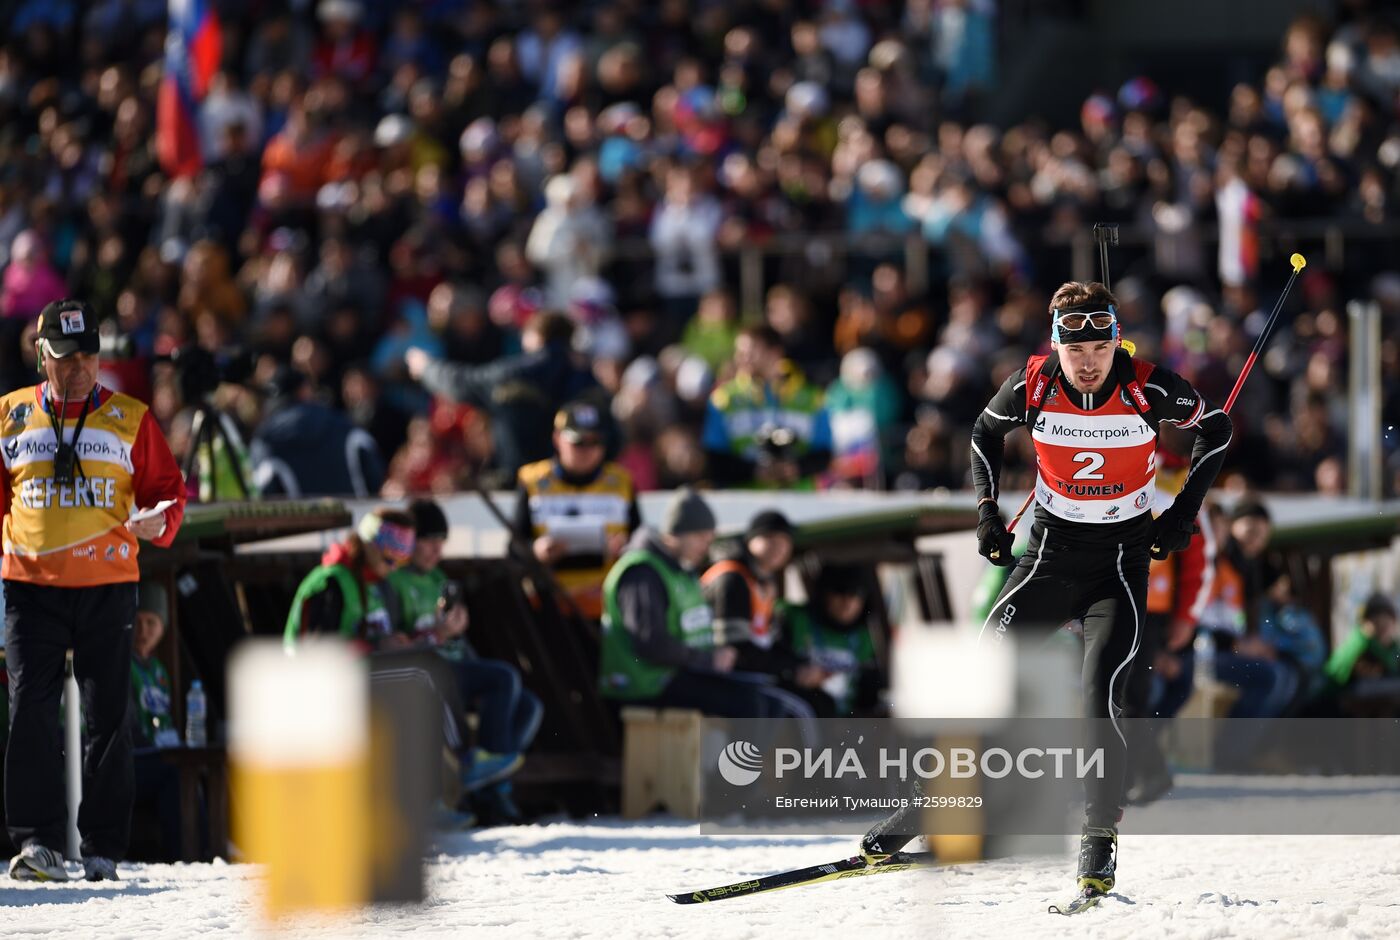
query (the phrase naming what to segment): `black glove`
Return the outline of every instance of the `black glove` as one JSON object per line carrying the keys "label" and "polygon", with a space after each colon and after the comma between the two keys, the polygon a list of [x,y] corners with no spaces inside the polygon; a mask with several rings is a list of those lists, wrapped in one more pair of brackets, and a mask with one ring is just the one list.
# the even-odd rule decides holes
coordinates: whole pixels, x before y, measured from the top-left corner
{"label": "black glove", "polygon": [[991,501],[980,504],[979,508],[980,520],[976,531],[979,553],[993,564],[1004,567],[1013,565],[1016,561],[1011,552],[1015,537],[1008,532],[1005,524],[1001,518],[996,503]]}
{"label": "black glove", "polygon": [[1170,553],[1181,551],[1187,548],[1192,538],[1200,530],[1195,521],[1198,511],[1179,507],[1179,504],[1173,504],[1153,521],[1149,535],[1150,557],[1156,560],[1166,559]]}

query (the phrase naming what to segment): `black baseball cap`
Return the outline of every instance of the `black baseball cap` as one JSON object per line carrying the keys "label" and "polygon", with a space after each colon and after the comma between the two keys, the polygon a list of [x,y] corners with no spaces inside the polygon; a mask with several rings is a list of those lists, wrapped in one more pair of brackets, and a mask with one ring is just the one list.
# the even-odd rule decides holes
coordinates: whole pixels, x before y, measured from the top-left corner
{"label": "black baseball cap", "polygon": [[51,357],[63,358],[75,352],[98,353],[101,347],[96,314],[86,302],[75,299],[63,299],[49,303],[44,307],[39,316],[37,337],[42,340]]}
{"label": "black baseball cap", "polygon": [[564,439],[572,443],[590,442],[601,443],[605,437],[603,417],[598,407],[588,402],[575,402],[567,405],[558,412],[555,419],[554,426]]}

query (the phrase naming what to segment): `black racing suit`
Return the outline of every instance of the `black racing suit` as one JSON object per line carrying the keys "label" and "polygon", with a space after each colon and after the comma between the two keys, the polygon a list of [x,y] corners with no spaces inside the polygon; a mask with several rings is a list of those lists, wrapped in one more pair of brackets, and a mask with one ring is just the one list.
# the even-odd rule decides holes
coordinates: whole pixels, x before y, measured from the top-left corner
{"label": "black racing suit", "polygon": [[[1037,504],[1029,546],[1003,587],[981,630],[999,637],[1005,629],[1054,631],[1073,619],[1083,624],[1083,659],[1081,682],[1085,717],[1090,718],[1089,748],[1104,748],[1106,772],[1102,778],[1089,778],[1086,788],[1086,818],[1089,826],[1113,826],[1121,815],[1126,747],[1118,720],[1145,616],[1152,515],[1149,511],[1123,522],[1100,524],[1062,520]],[[1197,409],[1202,397],[1183,377],[1157,366],[1143,386],[1154,417],[1197,433],[1190,472],[1176,500],[1193,518],[1220,468],[1231,437],[1231,423],[1227,414],[1207,403]],[[974,423],[972,469],[978,498],[997,497],[1005,434],[1026,423],[1026,369],[1009,377]],[[1111,372],[1103,388],[1091,395],[1077,392],[1063,375],[1056,377],[1060,394],[1077,409],[1090,415],[1119,395],[1117,378]]]}

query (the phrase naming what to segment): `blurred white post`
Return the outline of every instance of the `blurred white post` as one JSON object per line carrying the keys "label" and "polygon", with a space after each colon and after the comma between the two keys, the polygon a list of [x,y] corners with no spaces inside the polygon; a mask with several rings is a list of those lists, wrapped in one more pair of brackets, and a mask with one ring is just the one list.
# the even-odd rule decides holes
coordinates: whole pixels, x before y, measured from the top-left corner
{"label": "blurred white post", "polygon": [[78,816],[82,795],[81,713],[79,689],[73,669],[73,653],[69,651],[66,662],[63,697],[65,714],[65,761],[68,816],[66,855],[71,860],[80,860],[80,839],[78,827]]}
{"label": "blurred white post", "polygon": [[1374,302],[1351,301],[1347,306],[1349,333],[1350,396],[1349,405],[1348,461],[1349,493],[1354,498],[1379,501],[1382,489],[1381,406],[1382,383],[1380,357],[1381,346],[1379,305]]}

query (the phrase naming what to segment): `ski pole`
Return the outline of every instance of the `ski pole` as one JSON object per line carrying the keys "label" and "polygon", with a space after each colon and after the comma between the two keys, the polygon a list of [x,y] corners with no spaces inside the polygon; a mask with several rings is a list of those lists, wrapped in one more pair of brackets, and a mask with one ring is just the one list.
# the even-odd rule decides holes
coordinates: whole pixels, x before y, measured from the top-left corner
{"label": "ski pole", "polygon": [[[1225,413],[1229,413],[1247,377],[1250,373],[1271,332],[1283,305],[1297,276],[1306,266],[1306,258],[1300,253],[1293,253],[1290,257],[1290,263],[1293,269],[1284,289],[1245,363],[1223,408]],[[1016,526],[1030,505],[1034,497],[1033,488],[1007,527],[1008,533],[1014,532]]]}
{"label": "ski pole", "polygon": [[1292,253],[1290,260],[1293,270],[1280,297],[1276,303],[1264,328],[1257,339],[1224,406],[1224,412],[1229,412],[1247,377],[1250,373],[1272,330],[1281,310],[1282,306],[1290,291],[1296,278],[1306,265],[1306,258],[1300,253]]}

